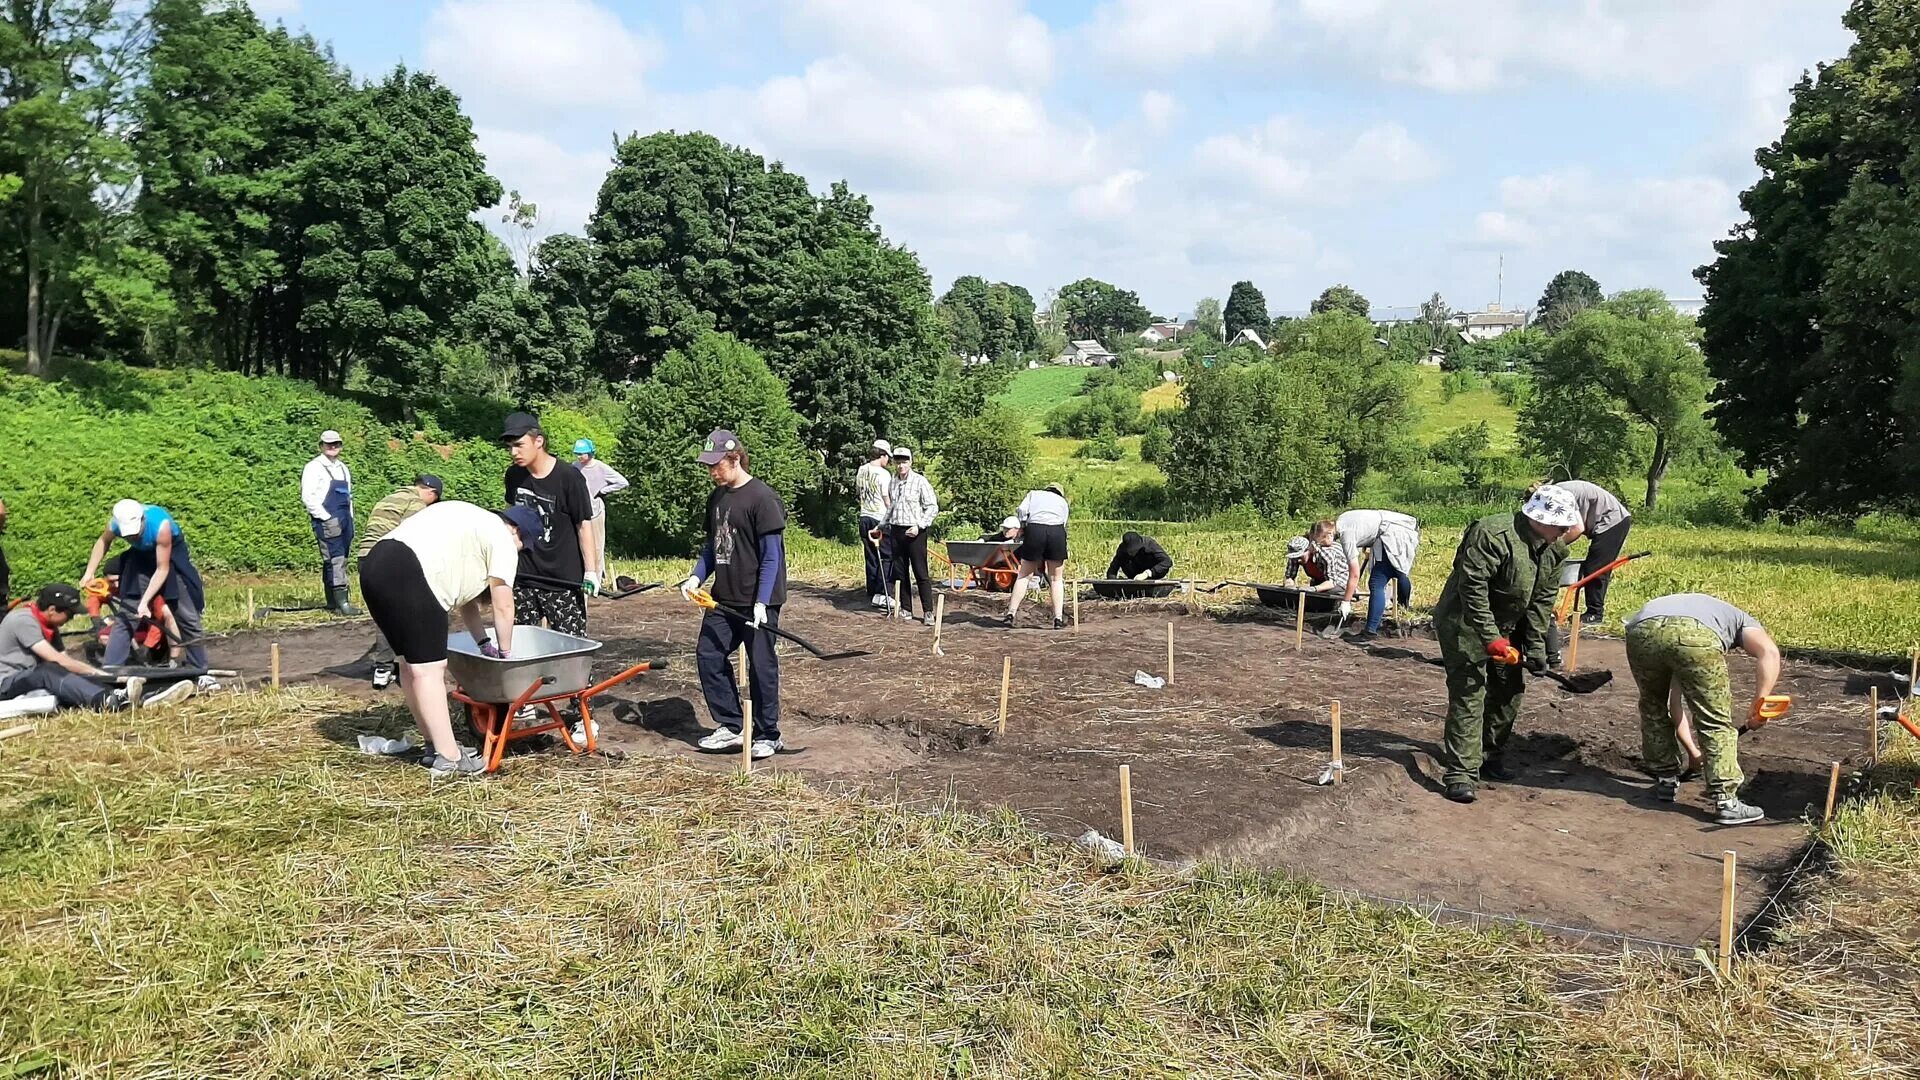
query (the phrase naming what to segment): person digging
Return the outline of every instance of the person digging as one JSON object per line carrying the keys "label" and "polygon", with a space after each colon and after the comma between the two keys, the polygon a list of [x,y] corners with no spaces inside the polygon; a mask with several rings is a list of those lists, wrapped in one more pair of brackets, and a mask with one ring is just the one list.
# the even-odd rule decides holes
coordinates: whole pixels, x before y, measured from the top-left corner
{"label": "person digging", "polygon": [[751,758],[764,759],[784,748],[780,733],[779,672],[775,635],[769,632],[777,627],[787,591],[784,539],[787,512],[777,492],[748,472],[748,451],[733,432],[722,429],[711,432],[697,461],[708,468],[714,487],[706,503],[706,540],[690,574],[680,586],[681,595],[691,601],[709,575],[713,575],[712,602],[702,621],[695,656],[704,699],[717,728],[698,742],[699,749],[711,752],[739,751],[742,741],[743,716],[739,690],[728,658],[737,647],[746,650],[753,717]]}
{"label": "person digging", "polygon": [[133,602],[132,618],[116,618],[104,658],[108,666],[126,665],[132,652],[134,624],[154,617],[157,599],[164,599],[173,616],[188,667],[207,668],[207,653],[202,639],[202,614],[206,608],[204,583],[192,561],[185,533],[165,508],[125,498],[112,506],[109,522],[94,545],[80,583],[83,590],[93,587],[109,548],[118,539],[129,547],[122,557],[118,588],[121,598],[139,598]]}
{"label": "person digging", "polygon": [[1580,519],[1572,496],[1549,484],[1536,490],[1517,513],[1484,517],[1466,528],[1432,618],[1446,672],[1448,699],[1441,759],[1445,798],[1460,803],[1473,803],[1481,778],[1507,782],[1515,777],[1503,757],[1525,689],[1525,669],[1544,673],[1547,634],[1557,594],[1561,566],[1568,554],[1564,536]]}
{"label": "person digging", "polygon": [[1419,523],[1413,516],[1389,510],[1358,509],[1344,512],[1335,519],[1330,534],[1324,522],[1317,523],[1309,538],[1317,545],[1339,544],[1339,557],[1347,564],[1346,582],[1338,609],[1342,624],[1350,615],[1360,579],[1362,551],[1368,552],[1368,607],[1365,624],[1361,632],[1347,635],[1346,640],[1356,644],[1369,644],[1379,636],[1384,620],[1390,586],[1397,588],[1401,618],[1411,601],[1412,587],[1411,573],[1419,548]]}
{"label": "person digging", "polygon": [[[1650,601],[1625,622],[1627,660],[1639,689],[1643,760],[1655,779],[1654,794],[1664,802],[1676,800],[1682,767],[1681,746],[1697,735],[1707,792],[1715,807],[1715,821],[1733,826],[1762,820],[1764,812],[1740,799],[1737,792],[1744,781],[1737,754],[1739,731],[1733,720],[1731,689],[1725,654],[1737,647],[1756,660],[1756,685],[1745,728],[1751,731],[1778,714],[1769,700],[1782,668],[1778,646],[1762,626],[1747,613],[1708,594],[1673,594]],[[1671,691],[1676,691],[1686,706],[1681,711],[1670,708]]]}

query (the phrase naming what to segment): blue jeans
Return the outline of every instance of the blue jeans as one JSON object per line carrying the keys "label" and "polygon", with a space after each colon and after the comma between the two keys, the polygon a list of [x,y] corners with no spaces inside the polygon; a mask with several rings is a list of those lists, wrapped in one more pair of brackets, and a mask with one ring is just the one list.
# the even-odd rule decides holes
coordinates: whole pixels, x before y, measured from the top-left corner
{"label": "blue jeans", "polygon": [[22,696],[33,690],[43,690],[52,694],[60,708],[99,708],[107,695],[107,690],[87,679],[70,672],[54,664],[39,661],[34,667],[7,677],[0,677],[0,700]]}
{"label": "blue jeans", "polygon": [[[754,708],[753,740],[776,740],[780,739],[779,677],[775,634],[760,632],[719,611],[708,611],[702,619],[696,650],[696,666],[705,701],[716,726],[738,733],[743,723],[739,692],[730,658],[736,647],[747,650],[749,688]],[[768,626],[778,626],[780,605],[768,606]]]}
{"label": "blue jeans", "polygon": [[1386,587],[1390,581],[1397,583],[1399,605],[1404,608],[1410,603],[1412,588],[1410,576],[1405,572],[1394,567],[1384,552],[1371,563],[1368,580],[1369,595],[1368,612],[1365,629],[1370,633],[1379,633],[1384,617],[1387,597]]}

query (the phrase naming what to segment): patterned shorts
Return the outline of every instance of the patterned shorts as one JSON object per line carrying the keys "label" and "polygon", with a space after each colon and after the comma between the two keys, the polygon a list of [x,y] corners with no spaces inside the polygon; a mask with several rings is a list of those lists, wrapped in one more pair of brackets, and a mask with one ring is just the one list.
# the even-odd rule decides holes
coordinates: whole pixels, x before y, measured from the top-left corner
{"label": "patterned shorts", "polygon": [[582,637],[586,636],[587,621],[584,592],[577,590],[554,590],[516,584],[513,588],[516,625],[539,625],[543,623],[549,628],[559,632]]}

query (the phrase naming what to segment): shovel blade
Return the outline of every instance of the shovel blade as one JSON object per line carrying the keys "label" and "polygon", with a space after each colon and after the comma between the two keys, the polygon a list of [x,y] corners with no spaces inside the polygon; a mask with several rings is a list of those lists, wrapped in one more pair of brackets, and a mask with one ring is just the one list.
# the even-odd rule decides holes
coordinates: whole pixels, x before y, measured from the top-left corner
{"label": "shovel blade", "polygon": [[1614,673],[1610,670],[1598,670],[1569,674],[1551,673],[1551,678],[1570,692],[1577,694],[1586,694],[1594,692],[1610,683]]}

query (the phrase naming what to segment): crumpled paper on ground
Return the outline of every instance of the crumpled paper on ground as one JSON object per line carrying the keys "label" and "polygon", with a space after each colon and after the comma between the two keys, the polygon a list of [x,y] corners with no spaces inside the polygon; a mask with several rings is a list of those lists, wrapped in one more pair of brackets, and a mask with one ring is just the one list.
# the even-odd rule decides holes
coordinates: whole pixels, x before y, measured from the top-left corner
{"label": "crumpled paper on ground", "polygon": [[1133,680],[1135,684],[1148,688],[1155,689],[1163,688],[1165,684],[1165,678],[1154,676],[1142,670],[1137,670]]}
{"label": "crumpled paper on ground", "polygon": [[399,739],[395,739],[362,733],[358,738],[359,749],[365,754],[376,756],[392,756],[406,753],[414,749],[410,736]]}
{"label": "crumpled paper on ground", "polygon": [[1125,847],[1119,842],[1104,836],[1094,829],[1089,829],[1075,840],[1076,846],[1088,851],[1104,861],[1117,863],[1125,858]]}

